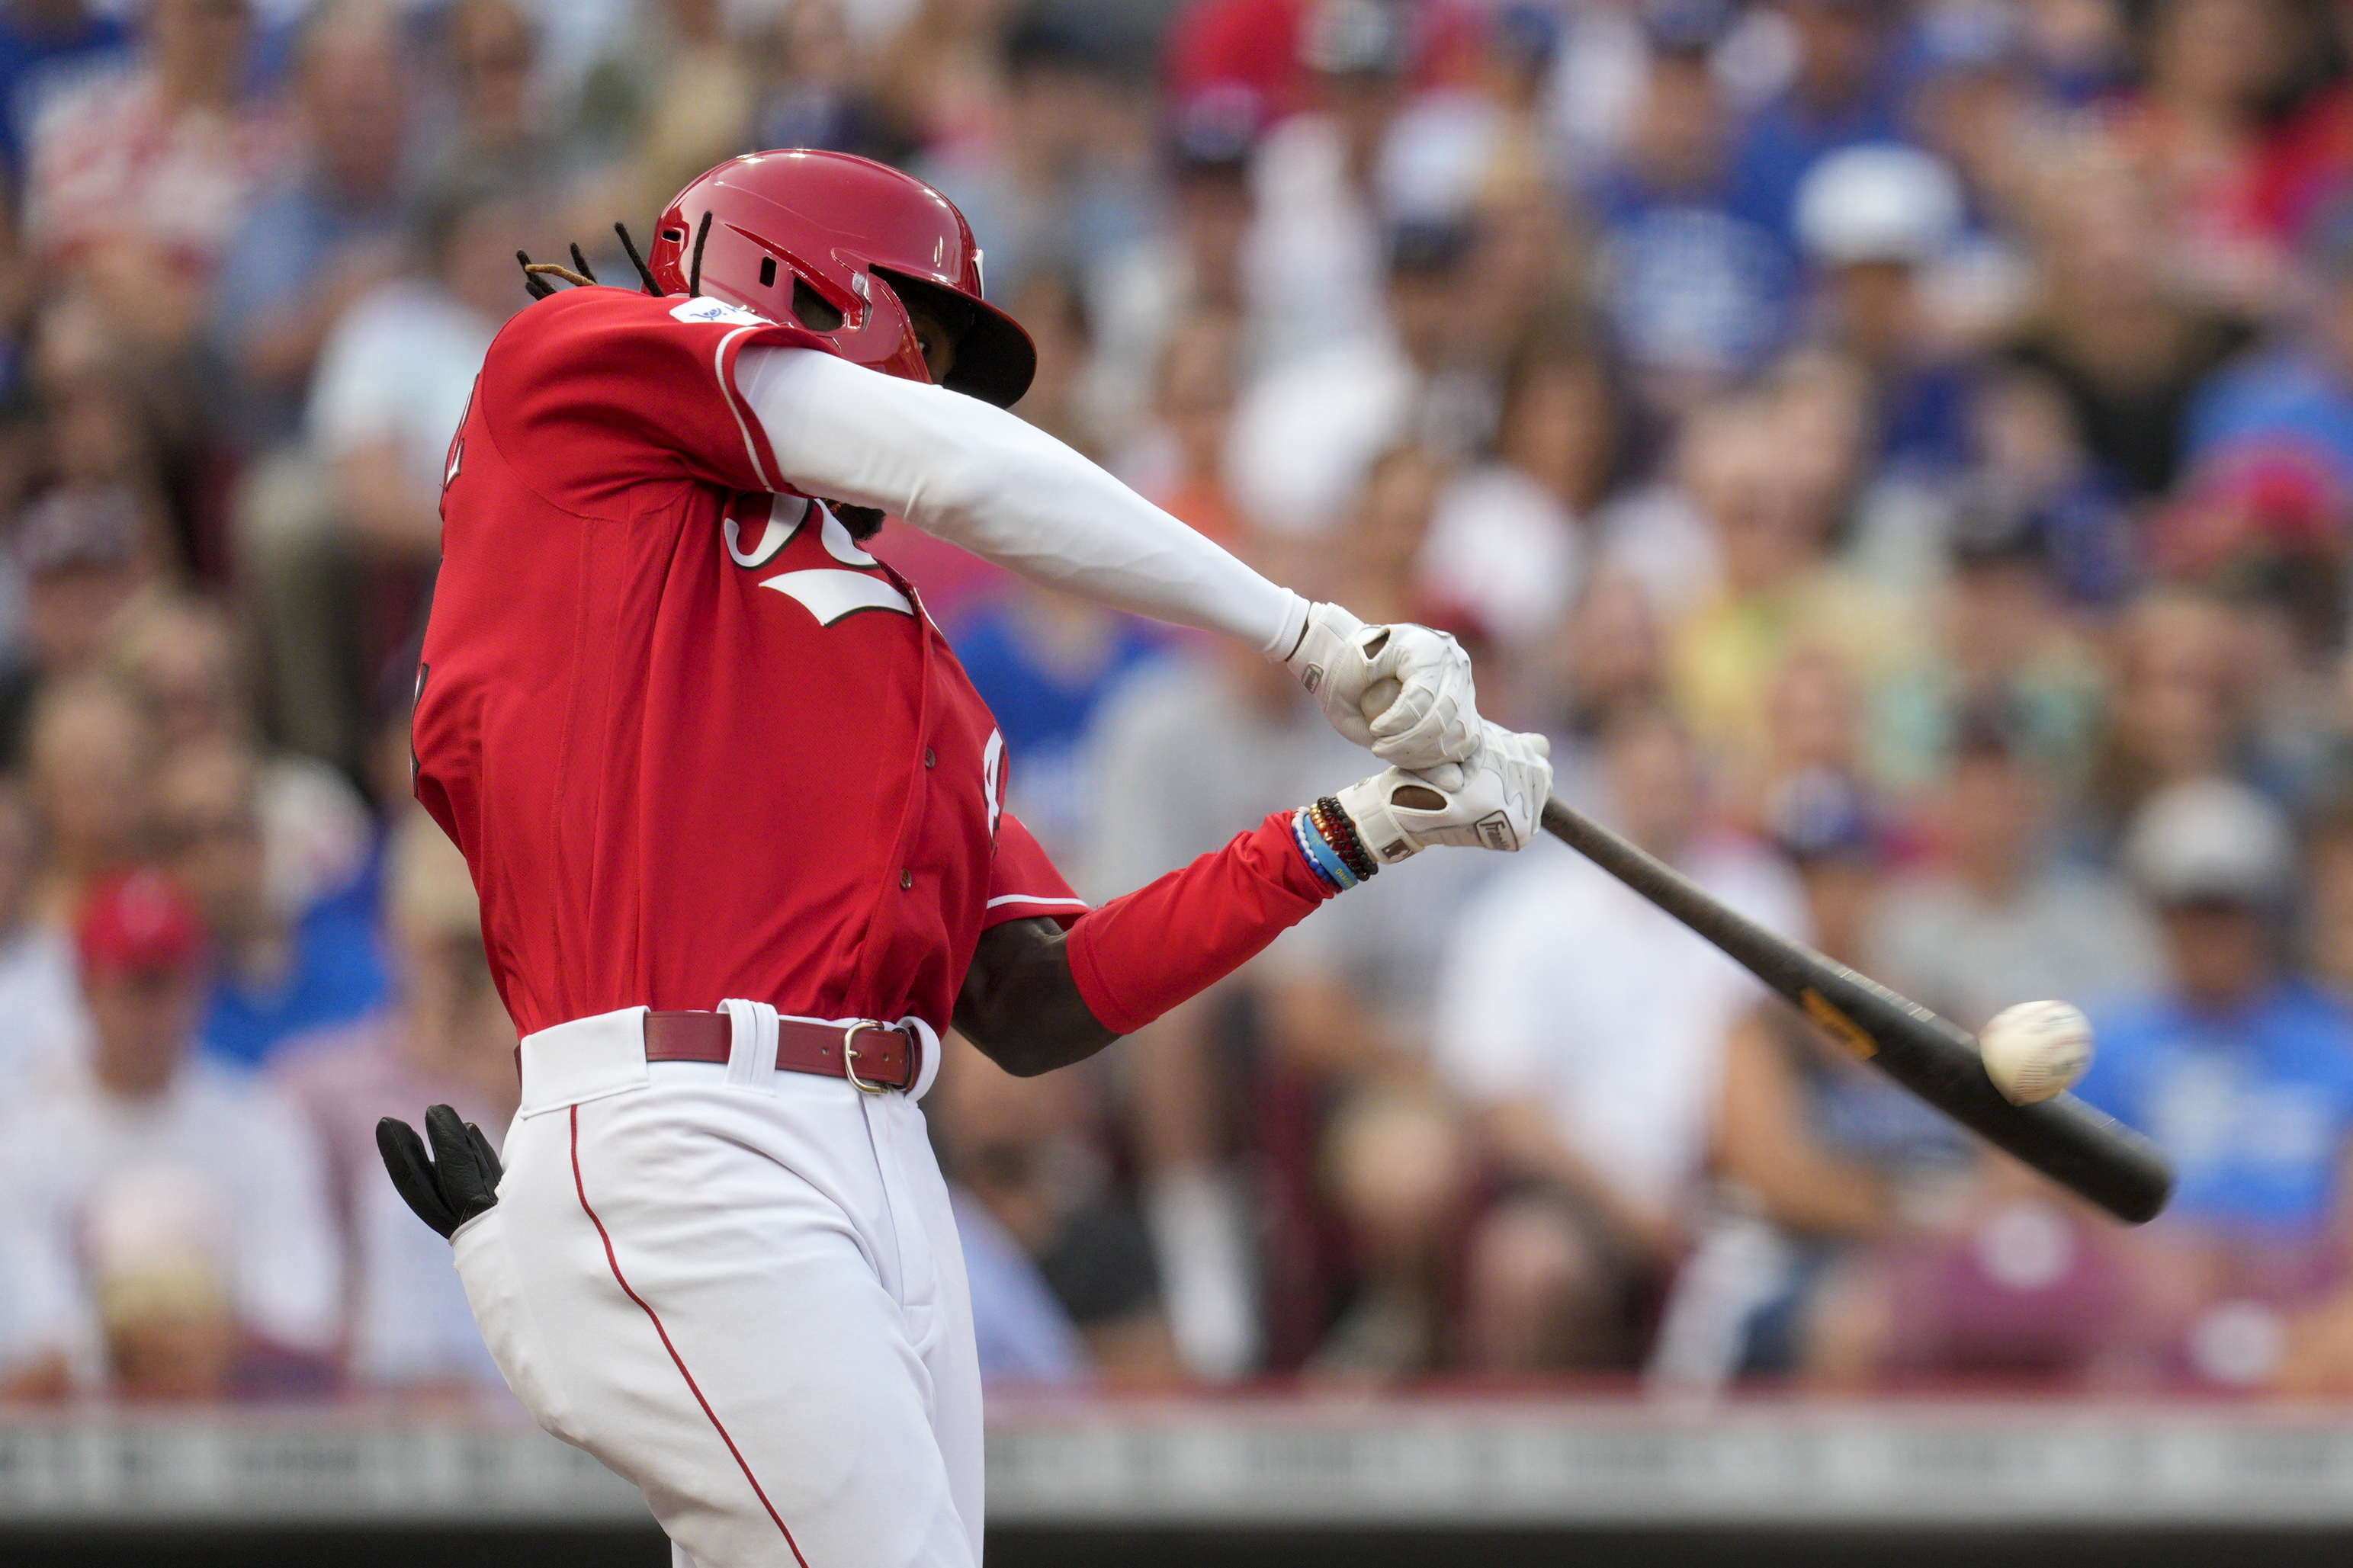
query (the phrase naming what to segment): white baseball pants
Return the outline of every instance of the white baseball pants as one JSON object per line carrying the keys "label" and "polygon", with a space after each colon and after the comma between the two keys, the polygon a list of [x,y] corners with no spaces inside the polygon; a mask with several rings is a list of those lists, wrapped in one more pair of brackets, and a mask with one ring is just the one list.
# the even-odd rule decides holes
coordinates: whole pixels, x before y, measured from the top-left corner
{"label": "white baseball pants", "polygon": [[[966,1281],[947,1195],[913,1094],[862,1092],[845,1080],[775,1069],[776,1013],[765,1005],[732,1002],[734,1054],[728,1065],[644,1061],[640,1008],[575,1021],[522,1041],[522,1104],[507,1139],[499,1203],[454,1237],[456,1262],[484,1336],[508,1383],[542,1426],[638,1485],[682,1563],[724,1568],[978,1568],[983,1536],[981,1398]],[[937,1046],[926,1029],[924,1082],[936,1071]]]}

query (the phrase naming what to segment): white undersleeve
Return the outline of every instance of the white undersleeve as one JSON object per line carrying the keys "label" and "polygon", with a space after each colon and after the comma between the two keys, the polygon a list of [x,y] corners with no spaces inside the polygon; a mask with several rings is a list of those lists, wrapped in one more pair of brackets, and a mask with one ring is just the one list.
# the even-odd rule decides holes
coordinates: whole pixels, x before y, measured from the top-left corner
{"label": "white undersleeve", "polygon": [[1119,609],[1235,637],[1278,658],[1288,653],[1303,629],[1308,605],[1299,595],[1272,583],[1065,445],[1002,409],[966,395],[881,374],[815,350],[752,346],[736,362],[736,385],[760,418],[785,480],[803,492],[899,514],[913,526],[1037,582]]}

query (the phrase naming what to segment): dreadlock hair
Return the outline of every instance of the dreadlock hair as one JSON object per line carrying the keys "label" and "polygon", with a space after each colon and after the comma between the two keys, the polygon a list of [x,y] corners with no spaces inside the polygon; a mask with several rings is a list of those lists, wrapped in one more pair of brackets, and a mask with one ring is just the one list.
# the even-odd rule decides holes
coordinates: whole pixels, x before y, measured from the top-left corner
{"label": "dreadlock hair", "polygon": [[[532,261],[527,253],[519,249],[515,256],[525,276],[524,287],[535,300],[550,297],[556,289],[549,279],[558,279],[574,287],[595,286],[598,281],[577,242],[568,246],[573,267]],[[624,251],[642,282],[644,293],[658,299],[666,295],[634,243],[624,223],[617,221],[613,226]],[[696,281],[699,278],[702,238],[708,229],[711,214],[706,213],[695,252]]]}

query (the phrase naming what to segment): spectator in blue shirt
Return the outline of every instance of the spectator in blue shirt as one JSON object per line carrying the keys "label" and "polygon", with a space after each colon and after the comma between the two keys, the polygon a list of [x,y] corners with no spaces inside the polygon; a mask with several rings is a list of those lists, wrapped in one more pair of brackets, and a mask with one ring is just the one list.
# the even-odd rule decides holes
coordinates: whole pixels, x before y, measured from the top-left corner
{"label": "spectator in blue shirt", "polygon": [[1798,259],[1784,236],[1732,205],[1727,173],[1729,113],[1707,52],[1714,40],[1706,16],[1666,7],[1649,17],[1652,58],[1620,160],[1598,173],[1585,196],[1599,226],[1603,309],[1648,400],[1663,413],[1680,413],[1710,393],[1755,371],[1788,340],[1798,289]]}
{"label": "spectator in blue shirt", "polygon": [[1798,186],[1818,160],[1846,146],[1904,140],[1906,134],[1898,43],[1902,11],[1887,0],[1785,0],[1779,9],[1790,24],[1798,57],[1789,88],[1749,120],[1738,137],[1731,176],[1736,209],[1785,238],[1791,235]]}
{"label": "spectator in blue shirt", "polygon": [[1851,146],[1817,162],[1798,188],[1794,225],[1800,246],[1812,268],[1820,330],[1831,343],[1852,356],[1873,383],[1883,458],[1938,473],[1961,468],[1968,458],[1966,419],[1970,381],[1962,365],[1936,344],[1935,323],[1923,298],[1926,276],[1955,246],[1965,215],[1959,180],[1941,160],[1912,146],[1891,142]]}
{"label": "spectator in blue shirt", "polygon": [[2212,1382],[2252,1385],[2276,1375],[2296,1313],[2308,1310],[2340,1270],[2342,1244],[2337,1234],[2347,1156],[2353,1149],[2353,1012],[2283,968],[2279,934],[2293,890],[2294,847],[2284,814],[2248,786],[2217,777],[2176,784],[2151,799],[2136,817],[2124,843],[2124,860],[2158,908],[2170,977],[2158,993],[2093,1009],[2099,1055],[2079,1090],[2092,1103],[2149,1133],[2175,1162],[2180,1182],[2168,1214],[2143,1237],[2148,1278],[2138,1296],[2179,1313],[2179,1351],[2189,1370]]}
{"label": "spectator in blue shirt", "polygon": [[213,977],[198,1037],[213,1058],[250,1066],[264,1062],[280,1042],[316,1029],[355,1021],[383,1005],[389,992],[387,965],[371,910],[357,900],[328,894],[301,910],[280,909],[270,894],[258,811],[259,771],[250,751],[232,742],[194,742],[170,760],[157,783],[157,824],[172,868],[200,906],[213,939]]}

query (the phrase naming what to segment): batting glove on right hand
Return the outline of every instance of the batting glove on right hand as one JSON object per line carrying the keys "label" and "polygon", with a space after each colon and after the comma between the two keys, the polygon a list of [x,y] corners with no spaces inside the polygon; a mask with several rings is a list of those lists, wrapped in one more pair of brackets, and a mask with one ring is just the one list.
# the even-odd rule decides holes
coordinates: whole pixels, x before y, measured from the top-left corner
{"label": "batting glove on right hand", "polygon": [[496,1205],[496,1190],[504,1172],[496,1152],[477,1125],[462,1121],[451,1107],[438,1103],[427,1110],[425,1120],[433,1152],[429,1160],[417,1131],[405,1122],[386,1116],[376,1126],[376,1143],[393,1184],[417,1216],[447,1239],[466,1222]]}
{"label": "batting glove on right hand", "polygon": [[1478,747],[1467,761],[1415,771],[1392,768],[1343,790],[1337,797],[1369,851],[1384,864],[1398,862],[1432,845],[1483,847],[1504,852],[1522,849],[1534,837],[1553,782],[1548,741],[1541,735],[1510,731],[1482,719]]}

